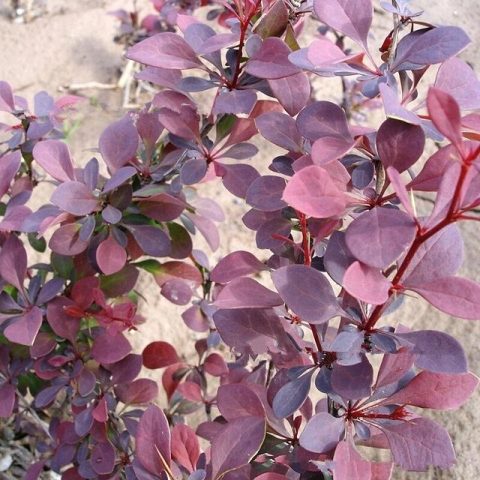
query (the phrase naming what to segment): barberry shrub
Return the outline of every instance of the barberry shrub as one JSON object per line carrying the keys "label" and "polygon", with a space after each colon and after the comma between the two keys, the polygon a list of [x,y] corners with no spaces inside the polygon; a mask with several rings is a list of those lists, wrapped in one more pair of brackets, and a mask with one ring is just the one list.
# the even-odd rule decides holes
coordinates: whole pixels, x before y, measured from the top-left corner
{"label": "barberry shrub", "polygon": [[[381,5],[393,18],[393,31],[380,43],[370,33],[373,9],[370,0],[316,0],[313,4],[283,1],[237,0],[213,9],[214,28],[179,10],[173,15],[175,31],[163,31],[131,46],[126,56],[147,66],[138,77],[163,88],[144,106],[107,127],[98,141],[99,156],[76,168],[66,144],[59,139],[63,108],[77,102],[73,96],[55,101],[43,93],[36,98],[34,115],[5,82],[0,83],[0,109],[13,119],[1,128],[5,140],[0,160],[1,232],[0,269],[0,416],[11,421],[18,435],[29,435],[37,459],[24,478],[36,479],[45,469],[61,473],[63,479],[278,480],[284,479],[387,480],[395,466],[410,471],[452,467],[456,457],[447,430],[423,414],[421,409],[450,410],[465,404],[479,382],[469,371],[464,351],[456,338],[435,329],[415,331],[394,320],[405,296],[415,294],[448,315],[469,320],[480,319],[480,285],[457,274],[464,258],[459,222],[479,221],[480,182],[480,85],[469,65],[456,57],[471,41],[460,28],[428,25],[404,0]],[[160,338],[150,343],[141,354],[132,352],[127,331],[142,328],[136,305],[149,293],[134,291],[140,269],[152,274],[164,299],[183,307],[182,321],[198,335],[193,359]],[[212,267],[210,253],[193,247],[197,231],[212,252],[220,245],[215,223],[224,219],[214,199],[201,197],[197,184],[217,178],[250,208],[242,220],[253,233],[264,262],[248,251],[232,251]],[[344,88],[343,106],[317,99],[310,85],[315,76],[341,77]],[[245,162],[259,152],[252,140],[258,134],[283,152],[271,160],[267,176]],[[49,204],[32,211],[27,205],[34,186],[43,181],[55,182]],[[314,19],[321,23],[314,41],[301,48],[303,23]],[[142,368],[163,370],[161,384],[140,376]],[[377,108],[385,117],[377,129],[368,125],[368,113]],[[390,451],[383,461],[371,461],[364,447]],[[42,252],[47,261],[30,264],[27,253],[32,248]],[[417,196],[429,197],[431,208],[419,214]],[[422,85],[427,72],[438,67],[433,85]],[[195,95],[202,90],[213,90],[211,104]],[[162,389],[167,403],[156,404]]]}

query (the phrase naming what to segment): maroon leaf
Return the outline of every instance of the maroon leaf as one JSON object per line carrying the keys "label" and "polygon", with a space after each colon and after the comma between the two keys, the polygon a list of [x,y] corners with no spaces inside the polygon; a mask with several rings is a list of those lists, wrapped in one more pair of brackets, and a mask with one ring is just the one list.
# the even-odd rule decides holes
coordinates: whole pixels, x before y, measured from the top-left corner
{"label": "maroon leaf", "polygon": [[160,476],[161,473],[165,471],[165,466],[170,466],[171,452],[171,445],[170,432],[168,422],[162,410],[155,405],[150,405],[144,413],[139,422],[136,435],[136,455],[143,467],[151,473]]}
{"label": "maroon leaf", "polygon": [[142,354],[143,360],[143,364],[146,368],[153,369],[162,368],[180,361],[176,351],[174,347],[168,343],[163,341],[157,341],[151,343],[144,349]]}

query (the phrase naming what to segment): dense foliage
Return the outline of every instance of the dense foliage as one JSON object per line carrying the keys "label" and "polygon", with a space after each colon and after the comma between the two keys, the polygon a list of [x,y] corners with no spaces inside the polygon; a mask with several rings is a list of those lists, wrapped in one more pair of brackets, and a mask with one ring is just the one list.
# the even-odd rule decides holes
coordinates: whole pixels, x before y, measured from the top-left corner
{"label": "dense foliage", "polygon": [[[395,464],[406,470],[423,471],[432,465],[449,469],[456,458],[447,430],[421,413],[423,409],[448,410],[463,405],[478,385],[461,346],[451,335],[433,330],[413,331],[395,321],[395,311],[412,291],[446,314],[469,320],[480,319],[480,284],[456,275],[463,261],[463,245],[458,222],[480,220],[480,87],[472,68],[456,57],[471,41],[460,28],[425,24],[404,0],[381,4],[393,19],[394,30],[380,43],[371,33],[373,8],[370,0],[317,0],[312,4],[289,1],[236,0],[222,4],[203,5],[155,1],[156,15],[144,22],[117,11],[125,34],[134,34],[126,57],[146,65],[138,78],[160,87],[149,103],[107,127],[99,138],[98,155],[78,168],[61,138],[64,115],[79,99],[70,95],[56,101],[45,93],[37,94],[33,112],[6,82],[0,82],[0,109],[13,120],[0,128],[4,139],[0,155],[0,399],[0,417],[15,419],[16,433],[29,435],[38,457],[25,478],[34,480],[44,469],[62,473],[62,479],[104,479],[276,480],[287,479],[388,480]],[[195,358],[188,358],[162,339],[151,342],[141,354],[132,352],[127,331],[143,327],[136,303],[152,293],[134,291],[140,269],[152,274],[164,299],[183,307],[182,321],[198,335]],[[269,259],[262,261],[248,251],[231,252],[212,267],[209,252],[194,248],[194,235],[199,232],[213,252],[220,244],[216,223],[225,219],[215,200],[198,195],[196,184],[216,179],[251,208],[242,220]],[[311,86],[314,76],[340,77],[345,91],[342,106],[318,99]],[[262,175],[246,161],[259,153],[252,141],[257,134],[284,152],[271,160],[269,175]],[[43,181],[56,184],[49,203],[33,211],[28,205],[33,189]],[[369,461],[360,446],[390,450],[391,460]],[[305,21],[320,21],[314,41],[301,48]],[[430,195],[433,207],[425,216],[418,215],[415,202],[418,194]],[[161,385],[140,376],[142,367],[163,370]],[[377,129],[368,124],[370,110],[384,111],[384,119]],[[201,7],[209,8],[208,25],[191,16]],[[47,262],[30,264],[27,252],[42,251]],[[422,85],[426,73],[439,65],[433,85]],[[162,388],[168,403],[156,406]],[[212,89],[212,97],[195,93]]]}

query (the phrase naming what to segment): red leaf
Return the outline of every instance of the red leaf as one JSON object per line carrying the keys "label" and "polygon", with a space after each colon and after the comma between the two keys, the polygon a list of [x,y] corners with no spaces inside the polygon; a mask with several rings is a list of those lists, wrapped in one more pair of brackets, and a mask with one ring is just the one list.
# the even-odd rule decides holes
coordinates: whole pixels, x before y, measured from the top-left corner
{"label": "red leaf", "polygon": [[167,342],[161,341],[151,342],[142,352],[143,360],[143,365],[147,368],[152,369],[156,369],[165,367],[180,362],[179,358],[175,349],[172,345]]}

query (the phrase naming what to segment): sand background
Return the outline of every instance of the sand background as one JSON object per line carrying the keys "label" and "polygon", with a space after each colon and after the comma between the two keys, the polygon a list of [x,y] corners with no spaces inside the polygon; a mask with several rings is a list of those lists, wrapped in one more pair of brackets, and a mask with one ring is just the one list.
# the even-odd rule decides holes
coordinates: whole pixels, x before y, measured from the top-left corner
{"label": "sand background", "polygon": [[[8,0],[0,0],[0,79],[8,81],[19,95],[32,99],[34,93],[44,90],[55,96],[61,95],[56,90],[62,85],[95,81],[106,83],[116,82],[122,63],[122,47],[112,42],[117,26],[114,18],[105,13],[118,8],[131,9],[132,3],[128,0],[48,0],[49,13],[27,24],[14,24],[6,17]],[[479,441],[477,435],[480,430],[480,390],[457,414],[447,413],[435,416],[451,433],[458,457],[458,464],[453,470],[444,472],[433,470],[426,473],[396,473],[394,479],[474,480],[480,477]],[[104,128],[123,114],[121,91],[84,91],[87,100],[80,106],[77,126],[67,141],[78,164],[84,164],[92,155],[90,150],[96,148],[99,136]],[[444,330],[459,339],[465,347],[473,373],[480,374],[480,323],[457,320],[436,311],[420,299],[407,299],[406,305],[394,314],[398,320],[417,329],[433,329]],[[153,340],[165,339],[182,349],[193,334],[185,328],[179,315],[180,311],[158,295],[156,286],[143,277],[139,286],[149,301],[141,309],[148,321],[132,339],[137,351]],[[480,69],[480,9],[476,0],[430,0],[419,0],[412,3],[426,11],[424,19],[432,23],[462,26],[474,42],[461,57]],[[218,184],[213,183],[203,188],[203,193],[218,200],[225,212],[227,220],[220,227],[222,242],[221,248],[212,255],[212,264],[229,251],[245,249],[255,252],[254,234],[241,225],[241,216],[246,208]],[[475,225],[465,225],[466,258],[462,274],[480,282],[478,230]],[[320,79],[316,84],[319,99],[340,99],[339,79]],[[377,14],[371,45],[380,45],[391,26],[389,17]],[[275,154],[271,150],[257,155],[252,164],[264,171]],[[147,0],[141,0],[139,5],[148,5]],[[258,257],[266,258],[265,252],[261,252]],[[302,40],[304,45],[308,42],[308,36]]]}

